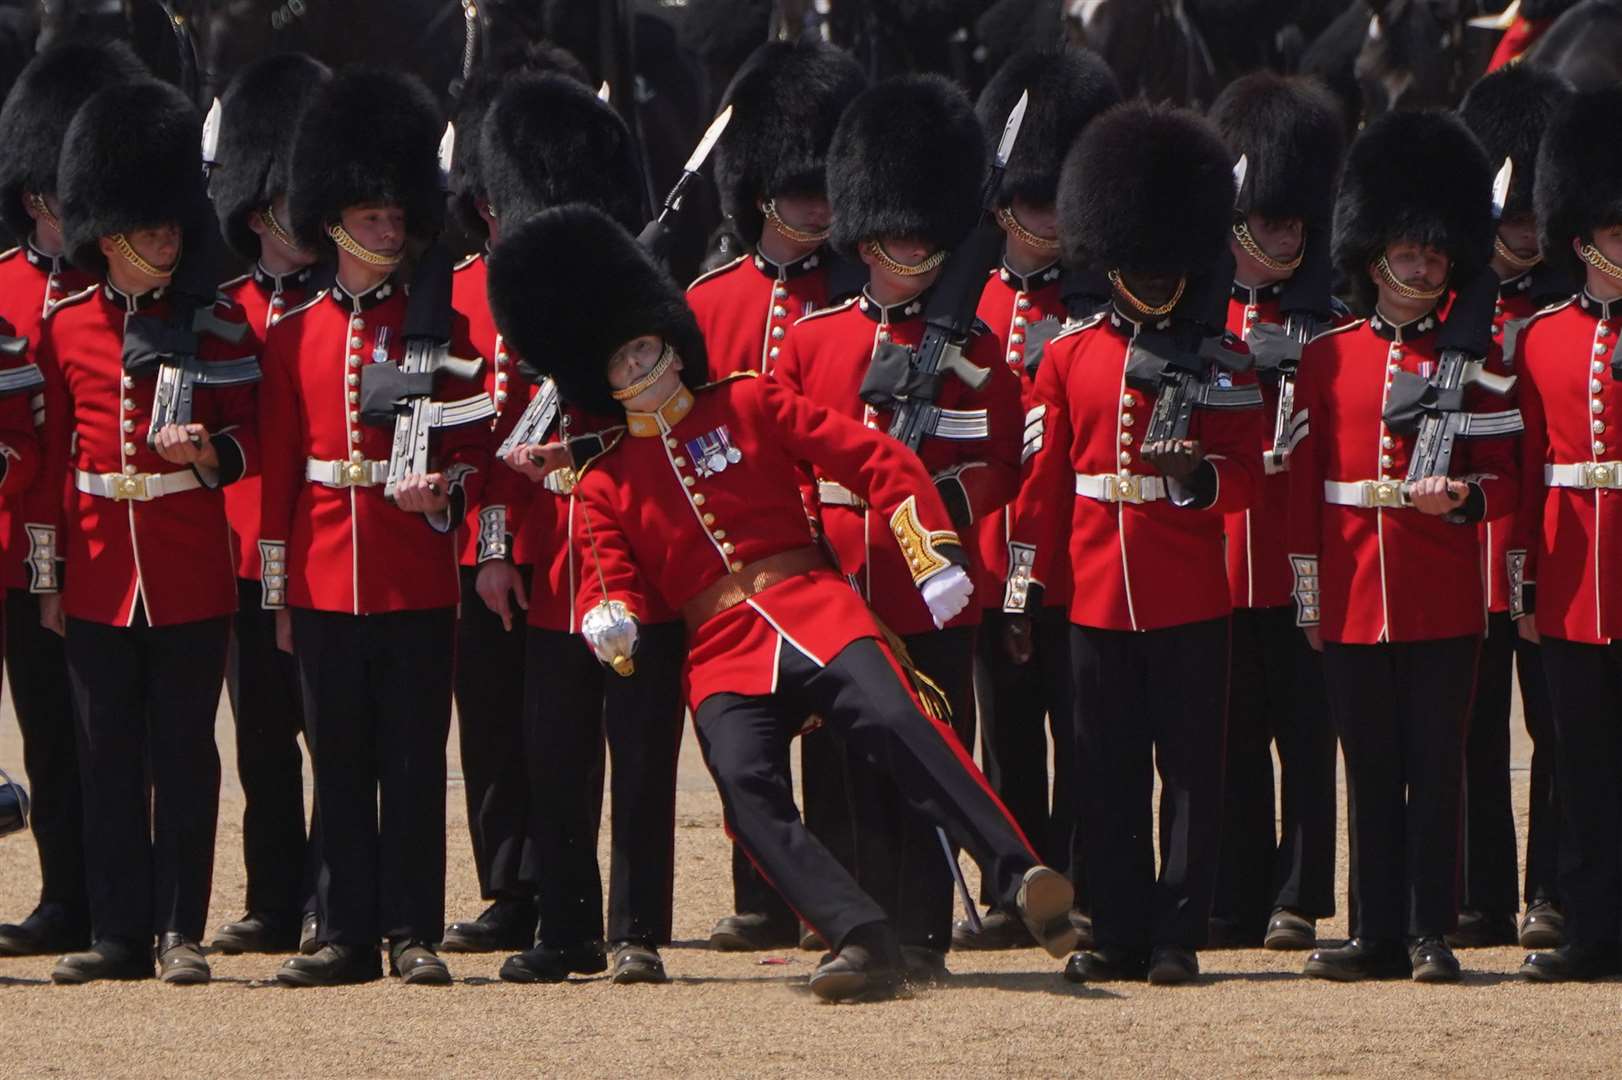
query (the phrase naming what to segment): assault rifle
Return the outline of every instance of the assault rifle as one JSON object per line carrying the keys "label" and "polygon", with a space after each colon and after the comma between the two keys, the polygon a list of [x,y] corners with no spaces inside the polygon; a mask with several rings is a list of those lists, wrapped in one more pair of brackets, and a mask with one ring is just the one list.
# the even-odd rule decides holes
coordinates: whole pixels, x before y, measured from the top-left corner
{"label": "assault rifle", "polygon": [[1272,445],[1263,455],[1269,473],[1285,471],[1292,445],[1295,388],[1302,351],[1331,313],[1332,267],[1328,229],[1314,229],[1305,236],[1305,255],[1300,266],[1284,286],[1279,302],[1286,319],[1281,327],[1261,322],[1244,333],[1258,375],[1276,377],[1279,386]]}

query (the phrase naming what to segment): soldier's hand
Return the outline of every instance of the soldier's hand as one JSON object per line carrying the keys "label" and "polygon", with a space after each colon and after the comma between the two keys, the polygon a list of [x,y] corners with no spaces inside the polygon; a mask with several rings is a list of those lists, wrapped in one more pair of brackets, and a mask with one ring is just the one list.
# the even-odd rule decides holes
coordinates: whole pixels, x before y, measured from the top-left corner
{"label": "soldier's hand", "polygon": [[275,611],[275,642],[278,650],[291,654],[293,650],[293,642],[290,611],[284,608]]}
{"label": "soldier's hand", "polygon": [[1143,444],[1142,457],[1167,478],[1181,481],[1188,479],[1203,461],[1205,457],[1202,444],[1196,439],[1167,439]]}
{"label": "soldier's hand", "polygon": [[1002,638],[1005,651],[1008,656],[1015,664],[1023,665],[1029,662],[1033,654],[1033,629],[1031,616],[1021,614],[1013,614],[1006,617]]}
{"label": "soldier's hand", "polygon": [[400,510],[427,514],[444,512],[450,506],[446,482],[442,473],[434,473],[409,475],[402,479],[395,491],[395,504]]}
{"label": "soldier's hand", "polygon": [[1537,626],[1535,614],[1527,614],[1516,621],[1517,630],[1521,638],[1532,644],[1540,644],[1540,635]]}
{"label": "soldier's hand", "polygon": [[558,466],[549,464],[550,458],[547,452],[554,447],[562,450],[564,458],[563,465],[568,463],[567,449],[560,443],[544,445],[536,444],[523,444],[515,448],[502,458],[503,462],[532,482],[539,483]]}
{"label": "soldier's hand", "polygon": [[528,604],[522,576],[514,565],[502,559],[497,559],[481,564],[476,577],[476,591],[489,610],[501,618],[505,630],[511,632],[513,610],[508,598],[510,594],[520,610],[528,611]]}
{"label": "soldier's hand", "polygon": [[1409,490],[1409,497],[1413,507],[1422,513],[1433,516],[1440,516],[1457,510],[1468,495],[1468,486],[1465,482],[1442,477],[1426,477],[1413,484]]}
{"label": "soldier's hand", "polygon": [[47,593],[40,596],[40,625],[60,637],[65,637],[65,614],[60,593]]}
{"label": "soldier's hand", "polygon": [[1323,644],[1320,629],[1317,625],[1307,626],[1302,628],[1309,646],[1316,652],[1322,653],[1323,649]]}
{"label": "soldier's hand", "polygon": [[199,423],[192,423],[183,426],[171,424],[160,429],[153,441],[156,452],[168,462],[183,465],[197,465],[215,470],[219,465],[218,453],[205,426]]}

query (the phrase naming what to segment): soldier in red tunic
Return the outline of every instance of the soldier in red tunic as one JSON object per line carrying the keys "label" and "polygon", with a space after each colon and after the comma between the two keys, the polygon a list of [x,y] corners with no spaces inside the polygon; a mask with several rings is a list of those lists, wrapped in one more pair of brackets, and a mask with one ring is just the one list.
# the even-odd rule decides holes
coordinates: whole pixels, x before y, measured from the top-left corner
{"label": "soldier in red tunic", "polygon": [[[1068,873],[1084,905],[1081,859],[1074,840],[1076,767],[1066,610],[1069,602],[1068,574],[1059,574],[1032,622],[1033,638],[1009,640],[1008,629],[1024,623],[1001,612],[1010,560],[1005,509],[986,514],[973,527],[982,575],[977,585],[982,616],[975,656],[975,680],[982,760],[989,781],[1048,863]],[[1007,236],[1002,265],[990,273],[976,312],[1021,384],[1022,408],[1033,408],[1034,367],[1043,339],[1056,335],[1067,316],[1055,204],[1060,169],[1066,151],[1091,119],[1120,100],[1119,88],[1108,66],[1091,50],[1070,49],[1063,52],[1027,51],[1008,60],[982,91],[975,109],[990,146],[996,147],[1008,115],[1023,92],[1031,94],[1020,135],[1002,179],[998,219]],[[991,910],[977,932],[966,918],[954,924],[952,942],[957,948],[1014,948],[1029,944],[1022,923],[1010,913]],[[1050,805],[1046,727],[1052,734],[1054,773]]]}
{"label": "soldier in red tunic", "polygon": [[[321,816],[323,870],[317,887],[320,950],[285,962],[277,978],[293,985],[331,985],[379,977],[378,939],[388,941],[391,972],[413,983],[448,983],[450,973],[431,947],[444,933],[445,746],[450,720],[455,611],[459,598],[456,531],[488,467],[484,433],[473,423],[432,432],[427,473],[406,472],[390,500],[385,494],[396,408],[365,408],[368,386],[377,387],[404,355],[409,301],[397,272],[409,241],[424,246],[436,232],[445,207],[435,150],[445,123],[426,88],[408,76],[373,68],[351,68],[313,92],[298,125],[289,162],[289,229],[301,245],[336,255],[336,282],[282,316],[267,334],[261,404],[265,449],[261,551],[264,605],[277,611],[278,640],[297,660]],[[453,312],[418,312],[448,322],[450,356],[477,357],[466,318]],[[462,400],[480,393],[480,384],[441,373],[432,386],[436,400]]]}
{"label": "soldier in red tunic", "polygon": [[[1556,882],[1559,810],[1555,774],[1555,740],[1538,646],[1517,634],[1508,609],[1507,553],[1513,518],[1505,514],[1480,526],[1489,608],[1488,631],[1483,643],[1466,746],[1464,877],[1459,926],[1449,940],[1456,947],[1514,944],[1541,949],[1559,946],[1563,921]],[[1512,181],[1498,225],[1491,265],[1501,284],[1494,315],[1494,340],[1510,362],[1519,332],[1534,313],[1551,302],[1569,299],[1578,285],[1562,262],[1548,263],[1540,258],[1533,192],[1539,144],[1553,117],[1570,97],[1571,87],[1559,76],[1538,66],[1515,64],[1480,80],[1460,105],[1460,116],[1484,145],[1490,165],[1512,162]],[[1527,909],[1517,928],[1516,847],[1510,776],[1510,732],[1512,673],[1518,676],[1524,720],[1532,742],[1524,898]]]}
{"label": "soldier in red tunic", "polygon": [[[1089,124],[1067,157],[1058,192],[1060,232],[1066,265],[1109,274],[1116,294],[1109,310],[1075,324],[1044,347],[1026,427],[1029,470],[1012,517],[1010,578],[1004,610],[1027,617],[1040,609],[1045,584],[1067,571],[1074,585],[1069,614],[1082,833],[1096,948],[1071,957],[1065,976],[1075,981],[1133,979],[1175,984],[1195,979],[1208,928],[1220,833],[1222,747],[1231,605],[1223,555],[1223,515],[1251,506],[1261,476],[1261,397],[1252,381],[1212,362],[1189,391],[1211,407],[1194,408],[1185,438],[1147,439],[1158,399],[1175,390],[1146,349],[1167,336],[1181,295],[1227,291],[1226,243],[1235,199],[1231,162],[1217,132],[1196,114],[1135,104],[1119,106]],[[1154,871],[1152,780],[1157,767],[1163,784],[1159,878]],[[1068,542],[1069,571],[1056,551]]]}
{"label": "soldier in red tunic", "polygon": [[564,397],[598,413],[624,408],[627,429],[582,470],[577,488],[576,557],[582,560],[583,633],[601,659],[634,680],[636,629],[647,610],[680,610],[690,630],[685,680],[705,758],[720,789],[727,829],[796,910],[835,950],[810,979],[813,992],[826,999],[847,999],[894,989],[900,963],[897,939],[885,912],[805,828],[793,803],[787,765],[789,742],[815,714],[856,752],[883,762],[915,810],[939,821],[996,881],[999,900],[1019,911],[1040,943],[1059,956],[1076,937],[1067,919],[1073,892],[1064,877],[1038,864],[1021,834],[945,724],[927,717],[869,610],[816,544],[798,485],[804,462],[853,491],[880,514],[934,620],[946,624],[969,602],[966,558],[940,496],[916,456],[882,434],[755,376],[742,375],[707,386],[703,338],[680,294],[624,231],[596,210],[572,205],[547,212],[506,238],[492,256],[491,277],[499,324],[526,356],[544,358]]}
{"label": "soldier in red tunic", "polygon": [[[0,925],[0,955],[44,955],[82,948],[89,943],[90,920],[85,882],[82,805],[72,706],[61,638],[40,625],[39,596],[59,587],[59,551],[31,542],[42,534],[27,528],[29,522],[42,526],[61,499],[61,491],[35,482],[0,505],[0,587],[5,587],[5,671],[20,729],[32,804],[31,823],[41,862],[40,904],[21,923]],[[19,76],[0,113],[0,217],[22,246],[0,255],[0,317],[30,343],[29,362],[39,343],[41,324],[52,306],[94,283],[90,276],[70,265],[64,257],[57,186],[57,165],[65,131],[79,105],[103,85],[130,81],[145,73],[140,63],[123,44],[64,42],[39,55]],[[36,388],[26,395],[37,427],[44,419],[44,393]]]}
{"label": "soldier in red tunic", "polygon": [[42,544],[59,535],[66,562],[64,590],[41,599],[42,620],[65,635],[84,785],[85,839],[93,934],[91,950],[64,956],[51,974],[55,982],[79,983],[106,978],[151,978],[154,935],[163,980],[178,983],[207,982],[211,973],[199,947],[210,894],[220,773],[213,732],[237,587],[221,488],[258,467],[253,389],[194,386],[191,422],[152,429],[160,368],[191,352],[202,363],[254,357],[260,347],[241,311],[206,287],[202,297],[170,292],[186,248],[200,249],[211,221],[201,180],[201,118],[183,94],[166,84],[149,80],[105,87],[82,106],[66,132],[59,173],[65,251],[99,282],[53,308],[42,333],[38,359],[63,407],[47,414],[44,482],[66,495],[41,533]]}
{"label": "soldier in red tunic", "polygon": [[[1321,659],[1295,626],[1285,534],[1288,502],[1287,447],[1274,447],[1278,402],[1284,377],[1275,366],[1260,379],[1264,402],[1263,478],[1255,506],[1227,516],[1227,563],[1233,614],[1222,841],[1211,937],[1214,945],[1302,949],[1315,945],[1317,920],[1334,914],[1336,740],[1324,692]],[[1255,336],[1257,326],[1285,326],[1284,291],[1292,283],[1321,282],[1321,295],[1288,302],[1319,326],[1329,323],[1329,220],[1345,139],[1336,100],[1315,83],[1258,72],[1230,84],[1210,112],[1234,159],[1245,155],[1248,169],[1229,243],[1237,264],[1226,327],[1237,336]],[[1280,761],[1282,805],[1275,812],[1273,746]]]}
{"label": "soldier in red tunic", "polygon": [[1612,88],[1581,95],[1556,117],[1541,145],[1534,200],[1545,258],[1560,268],[1582,276],[1585,285],[1575,298],[1539,311],[1518,336],[1515,363],[1526,429],[1522,439],[1522,494],[1509,555],[1510,599],[1524,633],[1540,641],[1555,729],[1561,815],[1559,895],[1565,917],[1563,945],[1527,956],[1521,973],[1534,981],[1586,980],[1622,972],[1618,941],[1622,936],[1622,773],[1617,736],[1621,594],[1609,560],[1622,530],[1617,439],[1622,392],[1617,346],[1622,319],[1622,143],[1618,139],[1622,91]]}
{"label": "soldier in red tunic", "polygon": [[[825,160],[836,122],[867,81],[857,63],[844,51],[807,36],[798,43],[772,42],[760,47],[739,70],[724,98],[733,115],[715,150],[715,172],[724,214],[750,252],[692,282],[686,296],[705,338],[713,375],[747,371],[770,375],[781,352],[786,331],[796,320],[829,303],[831,270],[848,266],[827,244],[832,213],[826,198]],[[728,951],[792,946],[801,936],[795,915],[735,845],[733,852],[734,913],[720,918],[710,935],[711,946]],[[846,865],[854,865],[855,853],[843,768],[838,749],[827,732],[813,731],[801,740],[802,799],[807,826]]]}
{"label": "soldier in red tunic", "polygon": [[[1406,112],[1372,123],[1353,144],[1335,209],[1333,255],[1359,309],[1370,315],[1317,337],[1303,354],[1292,437],[1289,541],[1299,621],[1323,651],[1326,684],[1345,758],[1351,818],[1351,942],[1311,953],[1305,973],[1336,980],[1407,976],[1423,982],[1457,981],[1461,969],[1444,939],[1456,924],[1464,731],[1486,611],[1476,524],[1515,506],[1513,440],[1520,423],[1511,410],[1489,438],[1458,438],[1448,473],[1405,482],[1417,440],[1416,425],[1395,406],[1426,387],[1442,359],[1438,308],[1452,283],[1473,282],[1485,272],[1492,242],[1492,173],[1479,143],[1454,115],[1439,112]],[[1471,391],[1460,409],[1498,411]],[[1485,362],[1499,364],[1495,347]]]}
{"label": "soldier in red tunic", "polygon": [[[219,928],[212,946],[226,952],[288,952],[303,944],[301,930],[314,930],[314,887],[319,858],[316,844],[305,837],[302,758],[297,741],[303,725],[299,686],[292,658],[276,648],[274,613],[262,605],[260,540],[261,484],[257,475],[227,488],[225,503],[237,550],[238,605],[227,666],[227,684],[236,725],[237,767],[244,794],[243,839],[247,885],[244,917]],[[242,309],[261,340],[271,324],[309,298],[317,254],[298,245],[287,230],[287,161],[293,129],[309,92],[331,77],[326,67],[306,55],[291,52],[267,58],[239,71],[222,98],[220,136],[209,188],[223,237],[238,256],[252,263],[252,272],[222,285],[222,292]]]}

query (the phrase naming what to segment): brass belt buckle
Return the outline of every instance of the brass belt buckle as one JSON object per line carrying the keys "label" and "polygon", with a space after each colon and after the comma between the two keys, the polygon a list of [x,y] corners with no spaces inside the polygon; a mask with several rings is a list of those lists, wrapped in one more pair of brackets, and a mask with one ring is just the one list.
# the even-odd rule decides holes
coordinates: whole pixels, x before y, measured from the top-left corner
{"label": "brass belt buckle", "polygon": [[1399,508],[1405,505],[1403,498],[1401,482],[1396,481],[1367,481],[1365,485],[1365,505],[1372,508]]}
{"label": "brass belt buckle", "polygon": [[369,478],[369,468],[366,462],[350,462],[344,464],[342,471],[342,485],[351,487],[364,485]]}
{"label": "brass belt buckle", "polygon": [[147,485],[149,474],[134,474],[132,475],[117,475],[115,479],[113,497],[117,501],[145,501],[150,498]]}
{"label": "brass belt buckle", "polygon": [[1143,501],[1141,477],[1136,474],[1124,474],[1113,478],[1111,490],[1112,494],[1111,501],[1139,504]]}
{"label": "brass belt buckle", "polygon": [[1609,463],[1585,463],[1583,470],[1584,487],[1593,488],[1614,488],[1618,486],[1622,478],[1616,465]]}

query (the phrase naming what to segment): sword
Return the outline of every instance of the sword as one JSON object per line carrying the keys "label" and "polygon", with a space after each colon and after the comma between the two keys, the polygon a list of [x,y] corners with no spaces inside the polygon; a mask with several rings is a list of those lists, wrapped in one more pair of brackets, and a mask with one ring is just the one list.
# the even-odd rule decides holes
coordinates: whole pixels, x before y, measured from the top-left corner
{"label": "sword", "polygon": [[664,200],[661,211],[642,231],[637,240],[646,250],[657,252],[669,230],[668,221],[680,210],[686,190],[695,179],[730,121],[733,109],[729,104],[713,120],[684,166],[682,174]]}

